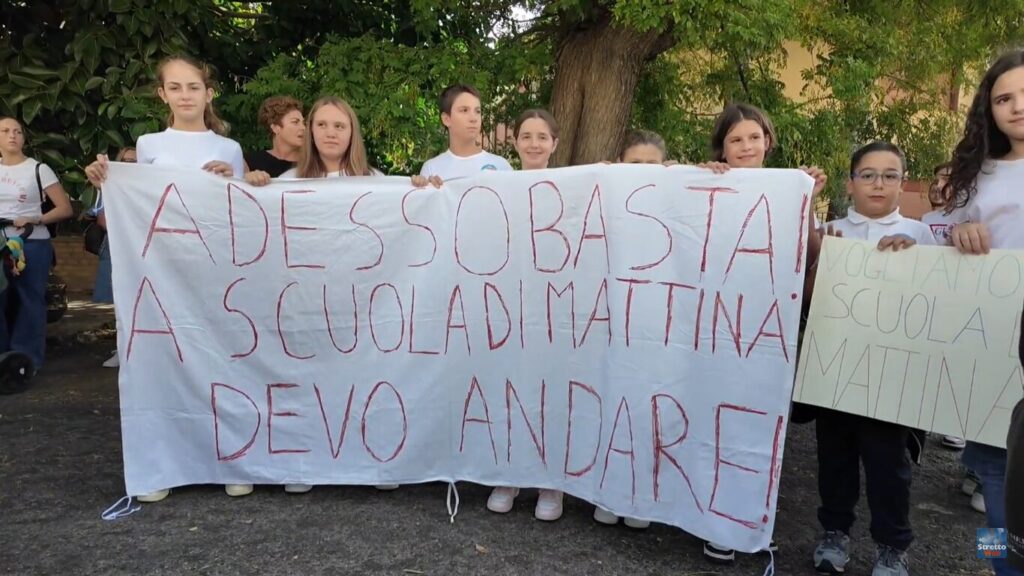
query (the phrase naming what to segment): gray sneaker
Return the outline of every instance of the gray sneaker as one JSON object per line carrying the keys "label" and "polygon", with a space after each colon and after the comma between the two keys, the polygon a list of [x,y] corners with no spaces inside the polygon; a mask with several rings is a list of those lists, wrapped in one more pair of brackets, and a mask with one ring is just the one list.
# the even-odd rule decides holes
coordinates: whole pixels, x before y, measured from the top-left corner
{"label": "gray sneaker", "polygon": [[872,572],[872,576],[909,576],[908,556],[906,552],[881,544],[877,544],[877,558]]}
{"label": "gray sneaker", "polygon": [[826,531],[821,541],[814,552],[814,566],[816,571],[825,574],[843,574],[850,559],[848,551],[850,541],[849,536],[840,531]]}

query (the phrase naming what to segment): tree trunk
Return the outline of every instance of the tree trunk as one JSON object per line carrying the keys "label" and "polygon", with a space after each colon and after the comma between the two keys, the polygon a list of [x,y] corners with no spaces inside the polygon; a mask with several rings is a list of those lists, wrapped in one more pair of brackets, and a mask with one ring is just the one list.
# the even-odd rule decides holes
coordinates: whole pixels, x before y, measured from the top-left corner
{"label": "tree trunk", "polygon": [[551,110],[560,126],[560,140],[552,162],[556,167],[616,160],[620,143],[628,126],[636,88],[645,62],[672,46],[671,30],[655,30],[643,32],[613,23],[612,15],[606,11],[594,21],[570,31],[562,38],[556,58]]}

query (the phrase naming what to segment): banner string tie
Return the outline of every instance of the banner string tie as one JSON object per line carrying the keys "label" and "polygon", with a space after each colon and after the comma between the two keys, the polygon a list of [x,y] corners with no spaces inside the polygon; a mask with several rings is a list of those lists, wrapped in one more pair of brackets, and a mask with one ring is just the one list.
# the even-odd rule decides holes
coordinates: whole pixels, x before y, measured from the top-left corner
{"label": "banner string tie", "polygon": [[762,576],[775,576],[774,554],[769,547],[768,552],[770,557],[770,561],[765,570]]}
{"label": "banner string tie", "polygon": [[133,497],[129,496],[124,496],[102,513],[101,518],[107,521],[111,521],[128,516],[138,511],[143,507],[139,504],[133,505]]}
{"label": "banner string tie", "polygon": [[[454,482],[449,482],[448,485],[446,501],[447,509],[450,519],[450,523],[454,523],[455,517],[457,515],[460,502],[458,490]],[[454,509],[452,503],[452,497],[454,493]]]}

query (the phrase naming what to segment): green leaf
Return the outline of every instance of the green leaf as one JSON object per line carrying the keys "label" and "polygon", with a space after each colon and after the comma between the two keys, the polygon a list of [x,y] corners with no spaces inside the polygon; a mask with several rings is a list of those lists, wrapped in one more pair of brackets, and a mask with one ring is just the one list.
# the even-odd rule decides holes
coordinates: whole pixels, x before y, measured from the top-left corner
{"label": "green leaf", "polygon": [[141,136],[150,132],[153,131],[152,127],[150,122],[146,121],[142,121],[133,123],[129,131],[130,135],[133,140],[137,140]]}
{"label": "green leaf", "polygon": [[140,60],[132,60],[129,64],[127,68],[126,75],[129,78],[134,78],[138,76],[142,68],[143,64]]}
{"label": "green leaf", "polygon": [[7,107],[13,108],[33,95],[30,93],[24,92],[20,92],[13,97],[7,101]]}
{"label": "green leaf", "polygon": [[44,157],[44,159],[48,161],[49,164],[59,166],[60,166],[66,163],[64,156],[59,151],[52,149],[35,149],[34,153]]}
{"label": "green leaf", "polygon": [[85,66],[88,73],[92,73],[97,70],[101,60],[99,44],[95,42],[90,42],[83,52]]}
{"label": "green leaf", "polygon": [[22,76],[11,73],[9,77],[12,83],[24,88],[31,88],[44,89],[46,88],[46,84],[38,80],[24,76]]}
{"label": "green leaf", "polygon": [[124,147],[124,140],[122,136],[117,132],[111,129],[105,129],[104,132],[111,142],[115,143],[117,147]]}
{"label": "green leaf", "polygon": [[18,69],[18,71],[27,74],[35,76],[46,77],[50,77],[57,76],[57,72],[52,70],[37,66],[23,66]]}
{"label": "green leaf", "polygon": [[110,0],[109,7],[110,11],[116,13],[125,13],[131,10],[132,6],[131,0]]}
{"label": "green leaf", "polygon": [[21,112],[21,118],[25,124],[31,124],[41,109],[43,102],[39,98],[23,105]]}
{"label": "green leaf", "polygon": [[77,69],[77,65],[73,63],[69,63],[64,66],[58,73],[59,77],[65,84],[69,82],[74,73]]}
{"label": "green leaf", "polygon": [[85,83],[84,90],[87,91],[94,89],[99,86],[103,84],[105,80],[101,77],[93,76]]}
{"label": "green leaf", "polygon": [[142,103],[135,101],[130,101],[123,107],[122,116],[128,119],[135,119],[144,117],[146,114],[146,108]]}
{"label": "green leaf", "polygon": [[[87,180],[83,172],[76,171],[69,171],[64,174],[63,179],[69,182],[77,184],[84,184]],[[87,203],[91,205],[91,202]]]}

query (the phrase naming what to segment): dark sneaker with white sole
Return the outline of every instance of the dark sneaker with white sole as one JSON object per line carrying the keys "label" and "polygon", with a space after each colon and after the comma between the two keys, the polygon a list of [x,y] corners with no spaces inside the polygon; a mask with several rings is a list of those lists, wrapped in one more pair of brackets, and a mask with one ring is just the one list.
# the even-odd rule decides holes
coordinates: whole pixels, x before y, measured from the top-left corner
{"label": "dark sneaker with white sole", "polygon": [[815,570],[823,574],[844,574],[846,566],[849,562],[850,558],[848,551],[850,541],[849,536],[840,531],[826,531],[822,539],[815,550],[813,556]]}

